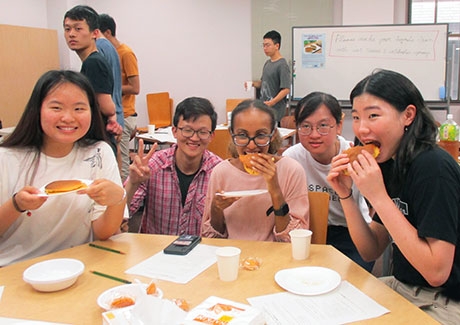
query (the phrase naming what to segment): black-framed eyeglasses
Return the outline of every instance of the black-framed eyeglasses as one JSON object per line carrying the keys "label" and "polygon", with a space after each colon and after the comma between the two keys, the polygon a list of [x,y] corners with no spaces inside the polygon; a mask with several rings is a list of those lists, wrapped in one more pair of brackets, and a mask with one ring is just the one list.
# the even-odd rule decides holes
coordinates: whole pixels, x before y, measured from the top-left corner
{"label": "black-framed eyeglasses", "polygon": [[262,147],[270,145],[271,140],[272,135],[273,137],[274,132],[273,132],[269,134],[259,134],[253,137],[250,137],[244,134],[231,134],[233,142],[236,146],[238,146],[242,147],[247,146],[252,140],[258,147]]}
{"label": "black-framed eyeglasses", "polygon": [[320,135],[328,135],[330,131],[330,129],[336,126],[336,124],[332,125],[331,125],[327,123],[323,123],[319,124],[314,127],[310,124],[305,124],[299,125],[298,130],[299,134],[304,135],[310,135],[315,127],[317,131]]}
{"label": "black-framed eyeglasses", "polygon": [[212,131],[204,130],[205,129],[195,130],[191,129],[193,128],[185,127],[178,127],[177,130],[178,128],[181,132],[182,136],[186,137],[187,138],[191,138],[196,133],[201,140],[205,140],[209,139],[212,133]]}

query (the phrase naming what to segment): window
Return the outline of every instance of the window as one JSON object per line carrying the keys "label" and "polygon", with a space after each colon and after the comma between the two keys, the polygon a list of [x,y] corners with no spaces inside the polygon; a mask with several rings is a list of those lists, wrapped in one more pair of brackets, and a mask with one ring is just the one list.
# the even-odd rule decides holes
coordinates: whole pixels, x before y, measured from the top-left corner
{"label": "window", "polygon": [[460,0],[410,0],[409,11],[409,21],[411,24],[426,23],[447,23],[449,33],[448,37],[447,58],[447,72],[446,81],[448,90],[450,86],[450,100],[459,101],[460,80]]}

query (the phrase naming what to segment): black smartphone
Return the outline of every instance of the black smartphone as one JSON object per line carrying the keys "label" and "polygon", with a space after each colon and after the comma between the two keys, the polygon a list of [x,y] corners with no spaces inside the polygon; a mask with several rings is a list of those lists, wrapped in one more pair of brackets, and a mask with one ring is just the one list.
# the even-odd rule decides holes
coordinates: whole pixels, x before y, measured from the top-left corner
{"label": "black smartphone", "polygon": [[181,235],[165,248],[164,249],[164,253],[166,254],[181,255],[185,255],[189,253],[197,244],[201,242],[201,238],[200,236],[192,235]]}

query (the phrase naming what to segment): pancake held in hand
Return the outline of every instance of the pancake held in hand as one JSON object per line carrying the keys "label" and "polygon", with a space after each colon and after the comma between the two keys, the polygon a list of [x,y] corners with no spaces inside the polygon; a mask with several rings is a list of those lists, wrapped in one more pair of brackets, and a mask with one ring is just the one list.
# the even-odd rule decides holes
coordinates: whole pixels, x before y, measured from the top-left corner
{"label": "pancake held in hand", "polygon": [[45,190],[46,194],[51,194],[62,193],[76,190],[86,188],[87,186],[85,183],[79,180],[58,180],[60,181],[55,181],[50,183],[46,185]]}
{"label": "pancake held in hand", "polygon": [[[347,154],[349,156],[350,162],[351,163],[356,160],[358,155],[362,153],[362,149],[368,152],[375,158],[380,154],[380,149],[375,144],[371,143],[363,146],[359,146],[351,147],[348,149],[343,151],[343,153]],[[348,170],[343,171],[345,175],[349,175]]]}
{"label": "pancake held in hand", "polygon": [[251,162],[251,157],[252,157],[257,154],[247,154],[245,155],[239,155],[239,158],[240,160],[243,164],[245,171],[251,175],[258,175],[259,173],[257,171],[253,170]]}

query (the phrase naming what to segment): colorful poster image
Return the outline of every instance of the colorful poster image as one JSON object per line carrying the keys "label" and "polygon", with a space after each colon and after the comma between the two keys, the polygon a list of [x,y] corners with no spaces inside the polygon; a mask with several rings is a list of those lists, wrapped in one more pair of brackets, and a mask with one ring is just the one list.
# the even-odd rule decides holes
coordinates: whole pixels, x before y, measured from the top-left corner
{"label": "colorful poster image", "polygon": [[319,68],[324,67],[325,63],[325,45],[326,33],[320,34],[306,34],[302,35],[302,40],[303,44],[302,49],[302,68]]}

